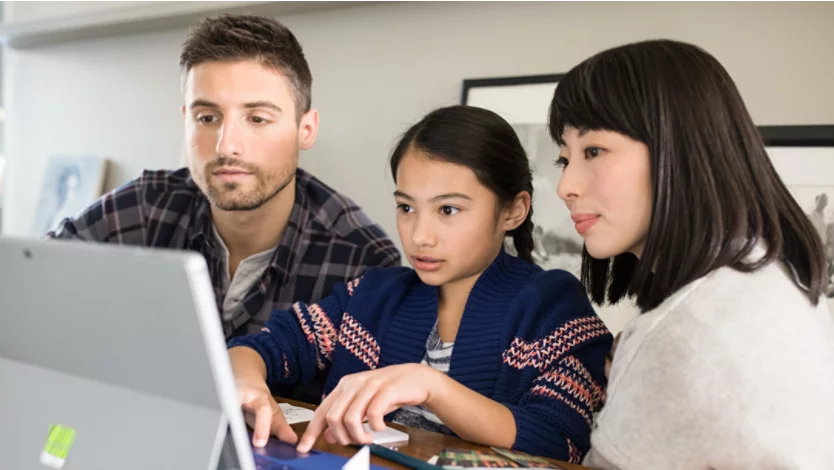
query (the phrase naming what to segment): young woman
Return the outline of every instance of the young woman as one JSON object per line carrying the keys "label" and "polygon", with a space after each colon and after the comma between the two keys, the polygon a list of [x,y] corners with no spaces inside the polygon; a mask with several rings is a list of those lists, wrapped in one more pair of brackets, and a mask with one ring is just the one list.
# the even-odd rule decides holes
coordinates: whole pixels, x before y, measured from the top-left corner
{"label": "young woman", "polygon": [[559,82],[550,111],[550,132],[561,148],[558,164],[564,167],[558,188],[585,243],[581,281],[596,303],[613,302],[632,295],[643,312],[623,330],[611,368],[607,402],[597,418],[587,466],[625,469],[834,468],[834,405],[829,395],[834,387],[834,324],[822,294],[828,278],[820,236],[773,169],[760,136],[729,74],[711,55],[694,46],[674,41],[649,41],[615,48],[598,54],[574,68]]}
{"label": "young woman", "polygon": [[[530,262],[532,248],[531,173],[526,155],[511,126],[493,112],[477,108],[456,106],[435,110],[407,131],[393,153],[390,166],[396,183],[397,225],[404,252],[413,268],[370,269],[360,279],[336,289],[332,295],[315,305],[296,304],[292,311],[275,311],[262,333],[230,342],[230,354],[243,407],[254,430],[254,445],[263,445],[270,431],[284,441],[297,441],[270,394],[270,385],[310,380],[318,370],[330,369],[324,399],[297,447],[307,452],[321,433],[332,443],[369,443],[372,436],[362,428],[366,420],[374,431],[384,429],[383,419],[456,435],[481,444],[505,447],[577,462],[588,449],[592,414],[602,405],[604,385],[604,360],[612,338],[593,310],[578,280],[565,271],[544,271]],[[519,258],[503,251],[503,239],[512,236]]]}

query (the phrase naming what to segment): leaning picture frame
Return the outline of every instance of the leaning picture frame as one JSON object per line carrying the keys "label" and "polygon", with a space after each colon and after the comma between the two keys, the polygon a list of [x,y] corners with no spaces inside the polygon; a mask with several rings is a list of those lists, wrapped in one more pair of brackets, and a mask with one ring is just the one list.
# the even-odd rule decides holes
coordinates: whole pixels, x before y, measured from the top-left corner
{"label": "leaning picture frame", "polygon": [[78,215],[103,194],[105,179],[109,159],[100,156],[80,155],[69,155],[67,156],[54,156],[49,158],[44,176],[33,225],[31,235],[37,237],[41,237],[53,230],[57,230],[64,220]]}

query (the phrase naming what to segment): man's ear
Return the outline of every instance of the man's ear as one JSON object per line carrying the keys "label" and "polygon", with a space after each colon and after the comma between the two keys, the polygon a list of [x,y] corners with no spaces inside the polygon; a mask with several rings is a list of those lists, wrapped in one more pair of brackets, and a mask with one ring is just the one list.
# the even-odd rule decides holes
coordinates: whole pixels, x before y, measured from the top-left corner
{"label": "man's ear", "polygon": [[304,114],[299,121],[298,135],[300,148],[305,151],[314,145],[317,135],[319,123],[319,114],[316,109],[312,109]]}

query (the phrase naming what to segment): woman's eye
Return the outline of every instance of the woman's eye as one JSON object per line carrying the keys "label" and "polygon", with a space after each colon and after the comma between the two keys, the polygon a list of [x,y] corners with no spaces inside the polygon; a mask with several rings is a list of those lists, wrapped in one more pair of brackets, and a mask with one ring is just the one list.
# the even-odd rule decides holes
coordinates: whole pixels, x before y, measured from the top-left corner
{"label": "woman's eye", "polygon": [[598,147],[587,147],[585,150],[586,156],[589,158],[593,158],[598,156],[602,151],[602,149]]}
{"label": "woman's eye", "polygon": [[398,210],[404,213],[409,213],[413,212],[413,208],[409,205],[405,204],[399,204],[397,207]]}
{"label": "woman's eye", "polygon": [[441,206],[441,211],[444,215],[449,216],[456,214],[460,212],[460,209],[452,206],[443,206],[442,208]]}
{"label": "woman's eye", "polygon": [[569,162],[566,157],[560,157],[554,161],[554,165],[558,168],[564,169],[568,166]]}

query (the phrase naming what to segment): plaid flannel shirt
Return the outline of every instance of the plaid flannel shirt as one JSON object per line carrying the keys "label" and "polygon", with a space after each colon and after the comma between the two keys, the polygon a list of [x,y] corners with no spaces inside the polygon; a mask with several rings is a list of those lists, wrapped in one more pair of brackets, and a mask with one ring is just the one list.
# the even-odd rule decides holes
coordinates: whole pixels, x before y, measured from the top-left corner
{"label": "plaid flannel shirt", "polygon": [[[401,259],[399,251],[383,231],[352,201],[336,192],[305,171],[298,168],[296,178],[296,198],[286,231],[265,272],[242,300],[242,307],[233,318],[221,320],[226,338],[260,331],[274,309],[288,310],[295,301],[314,302],[328,295],[335,284],[347,282],[358,277],[369,267],[399,266]],[[198,251],[205,257],[213,284],[219,313],[223,311],[223,270],[227,269],[213,234],[209,202],[191,178],[189,170],[184,168],[176,171],[145,171],[143,175],[104,196],[73,219],[65,219],[56,231],[47,234],[47,238],[71,239]]]}

